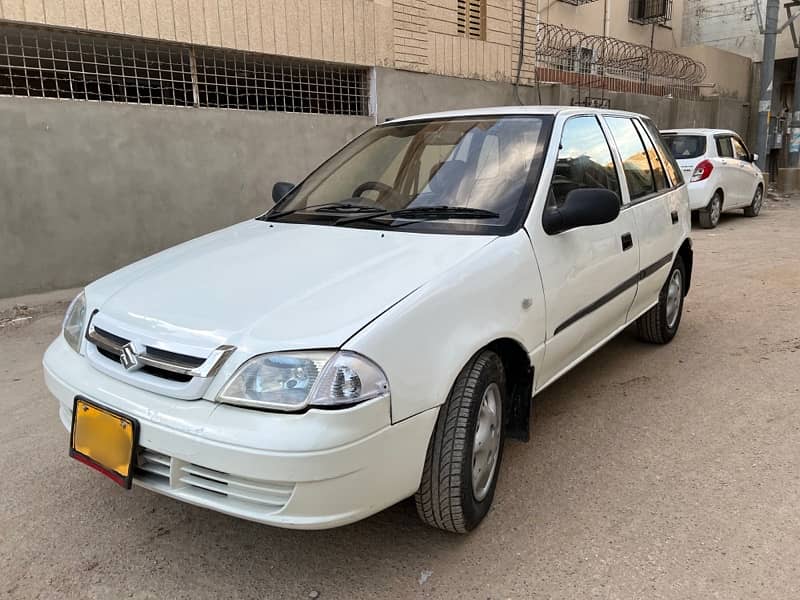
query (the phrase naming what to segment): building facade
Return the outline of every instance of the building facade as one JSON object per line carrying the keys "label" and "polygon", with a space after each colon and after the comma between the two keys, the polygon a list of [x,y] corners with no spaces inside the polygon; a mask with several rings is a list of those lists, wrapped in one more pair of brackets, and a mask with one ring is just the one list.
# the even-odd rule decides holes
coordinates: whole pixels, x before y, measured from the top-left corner
{"label": "building facade", "polygon": [[751,85],[750,59],[706,46],[682,46],[685,7],[680,0],[173,0],[0,0],[0,171],[0,297],[78,285],[133,260],[208,231],[260,214],[268,208],[272,183],[298,180],[328,155],[377,121],[419,112],[509,104],[590,104],[646,112],[661,126],[724,126],[747,129],[746,95]]}

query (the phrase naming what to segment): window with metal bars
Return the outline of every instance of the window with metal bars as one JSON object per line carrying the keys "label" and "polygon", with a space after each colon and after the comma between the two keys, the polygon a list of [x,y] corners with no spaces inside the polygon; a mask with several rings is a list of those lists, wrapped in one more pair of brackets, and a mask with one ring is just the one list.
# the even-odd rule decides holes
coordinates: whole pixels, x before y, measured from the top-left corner
{"label": "window with metal bars", "polygon": [[636,23],[643,24],[650,24],[665,23],[671,20],[672,12],[672,0],[630,0],[629,9],[629,20]]}
{"label": "window with metal bars", "polygon": [[0,24],[0,95],[37,97],[160,105],[350,115],[367,115],[369,111],[369,72],[367,68],[272,56],[246,52],[45,28]]}
{"label": "window with metal bars", "polygon": [[458,0],[457,9],[457,15],[458,33],[467,37],[475,39],[485,40],[485,35],[486,29],[485,25],[486,17],[486,0]]}

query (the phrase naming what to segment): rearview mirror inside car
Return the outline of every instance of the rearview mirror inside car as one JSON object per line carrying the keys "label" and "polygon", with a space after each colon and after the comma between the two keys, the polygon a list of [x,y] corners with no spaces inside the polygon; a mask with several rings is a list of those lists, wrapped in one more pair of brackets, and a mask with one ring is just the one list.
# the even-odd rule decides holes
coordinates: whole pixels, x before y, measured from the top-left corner
{"label": "rearview mirror inside car", "polygon": [[275,203],[279,202],[280,200],[294,188],[294,184],[289,182],[278,182],[274,184],[272,192],[272,198]]}
{"label": "rearview mirror inside car", "polygon": [[577,227],[599,225],[614,221],[620,213],[620,200],[618,194],[604,188],[583,188],[570,191],[561,206],[547,208],[544,213],[543,220],[543,226],[546,232],[551,235],[563,232]]}

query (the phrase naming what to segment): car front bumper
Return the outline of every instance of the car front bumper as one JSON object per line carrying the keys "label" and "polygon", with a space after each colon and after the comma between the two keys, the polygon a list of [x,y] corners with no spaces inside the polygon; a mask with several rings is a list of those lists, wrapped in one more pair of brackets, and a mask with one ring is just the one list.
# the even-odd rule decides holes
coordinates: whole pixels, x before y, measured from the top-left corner
{"label": "car front bumper", "polygon": [[96,370],[59,336],[49,347],[44,358],[45,383],[59,402],[59,414],[64,426],[70,429],[74,397],[79,394],[140,421],[139,450],[133,484],[202,507],[250,520],[287,528],[320,529],[338,526],[360,520],[412,495],[418,488],[429,441],[439,410],[431,409],[392,426],[390,415],[390,397],[378,398],[349,409],[330,411],[312,409],[302,414],[279,414],[245,409],[202,400],[189,401],[170,398],[130,386]]}

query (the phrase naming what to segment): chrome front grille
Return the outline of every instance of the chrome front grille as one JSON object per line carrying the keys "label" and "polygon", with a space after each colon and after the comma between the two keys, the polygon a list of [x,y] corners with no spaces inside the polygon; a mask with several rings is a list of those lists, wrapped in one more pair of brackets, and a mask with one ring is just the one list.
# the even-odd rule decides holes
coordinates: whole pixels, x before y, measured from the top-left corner
{"label": "chrome front grille", "polygon": [[140,448],[134,478],[145,486],[174,496],[192,498],[225,506],[243,507],[260,512],[276,512],[287,504],[295,487],[294,483],[256,480],[225,473],[182,460],[145,448]]}
{"label": "chrome front grille", "polygon": [[92,316],[85,336],[88,342],[87,355],[95,367],[118,379],[122,379],[150,391],[184,399],[196,399],[202,397],[213,377],[236,349],[233,345],[223,345],[207,349],[188,347],[189,351],[203,352],[202,356],[187,353],[184,348],[178,348],[181,352],[165,348],[162,341],[139,335],[135,332],[127,332],[124,325],[96,312]]}

